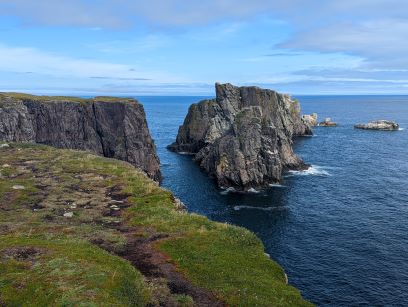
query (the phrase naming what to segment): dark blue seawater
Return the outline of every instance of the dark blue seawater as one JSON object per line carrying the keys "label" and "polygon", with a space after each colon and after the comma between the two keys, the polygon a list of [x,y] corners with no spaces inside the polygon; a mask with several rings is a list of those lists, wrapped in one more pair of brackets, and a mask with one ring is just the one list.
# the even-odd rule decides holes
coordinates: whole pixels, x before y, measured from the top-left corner
{"label": "dark blue seawater", "polygon": [[192,162],[192,158],[167,151],[166,146],[175,140],[178,128],[182,123],[190,104],[199,101],[201,97],[138,97],[145,107],[151,131],[156,142],[164,176],[163,186],[172,190],[188,207],[190,211],[205,215],[212,219],[243,226],[255,232],[263,241],[267,251],[287,272],[290,283],[300,289],[305,298],[321,306],[408,306],[408,130],[388,132],[353,130],[353,124],[378,119],[390,119],[398,121],[402,128],[408,128],[408,96],[309,96],[299,97],[304,113],[318,112],[321,119],[330,116],[341,125],[336,128],[316,128],[314,137],[301,138],[296,142],[295,151],[307,162],[314,166],[309,172],[301,174],[289,174],[284,183],[284,187],[275,187],[265,192],[249,195],[221,194],[212,181]]}

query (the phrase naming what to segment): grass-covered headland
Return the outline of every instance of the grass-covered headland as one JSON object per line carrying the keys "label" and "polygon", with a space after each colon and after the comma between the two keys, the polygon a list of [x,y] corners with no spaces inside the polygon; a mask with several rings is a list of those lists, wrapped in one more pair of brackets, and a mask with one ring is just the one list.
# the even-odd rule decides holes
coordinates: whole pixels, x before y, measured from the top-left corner
{"label": "grass-covered headland", "polygon": [[170,192],[161,188],[142,173],[124,162],[99,157],[83,152],[55,149],[47,146],[14,144],[5,147],[0,144],[0,306],[226,306],[309,306],[296,289],[287,285],[283,270],[265,255],[263,245],[254,234],[242,228],[213,222],[202,216],[187,213],[179,208]]}

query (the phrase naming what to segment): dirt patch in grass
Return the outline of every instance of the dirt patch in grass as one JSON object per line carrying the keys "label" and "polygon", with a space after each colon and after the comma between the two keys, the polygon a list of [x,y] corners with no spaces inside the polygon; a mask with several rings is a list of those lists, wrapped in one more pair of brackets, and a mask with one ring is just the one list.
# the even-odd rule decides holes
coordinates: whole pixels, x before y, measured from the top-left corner
{"label": "dirt patch in grass", "polygon": [[3,258],[8,259],[13,259],[18,261],[25,262],[35,263],[38,258],[38,257],[47,252],[45,249],[43,249],[36,247],[12,247],[6,249],[2,251],[2,254]]}
{"label": "dirt patch in grass", "polygon": [[[166,285],[170,292],[178,297],[181,295],[191,297],[196,306],[226,306],[226,304],[218,299],[209,291],[203,288],[198,287],[194,285],[179,271],[170,258],[166,256],[155,248],[154,244],[170,236],[167,234],[151,231],[148,236],[140,236],[140,232],[134,229],[121,227],[119,230],[126,234],[127,240],[126,248],[121,255],[123,258],[128,260],[146,277],[149,282],[154,283],[157,279],[165,280]],[[159,302],[165,306],[171,306],[175,303],[173,296],[167,296],[164,301]]]}

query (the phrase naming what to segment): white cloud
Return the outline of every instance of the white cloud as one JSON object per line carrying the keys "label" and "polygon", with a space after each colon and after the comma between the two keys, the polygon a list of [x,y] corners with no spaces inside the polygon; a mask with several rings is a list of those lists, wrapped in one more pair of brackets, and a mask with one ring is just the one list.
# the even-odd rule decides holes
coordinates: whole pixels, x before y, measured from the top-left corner
{"label": "white cloud", "polygon": [[380,20],[375,20],[356,22],[343,22],[305,32],[301,32],[296,35],[287,42],[280,46],[291,49],[314,50],[325,52],[342,52],[355,54],[366,58],[367,65],[380,67],[397,68],[408,68],[408,60],[405,55],[408,53],[408,42],[405,37],[408,37],[408,20],[398,19],[384,19]]}
{"label": "white cloud", "polygon": [[69,57],[48,53],[33,48],[11,47],[0,44],[0,71],[10,71],[19,73],[32,72],[39,74],[51,75],[57,77],[85,78],[106,77],[119,80],[128,79],[151,79],[159,82],[162,80],[169,80],[178,81],[175,77],[165,73],[152,71],[147,72],[139,71],[132,66],[127,65],[103,62],[92,60]]}
{"label": "white cloud", "polygon": [[122,13],[113,6],[115,1],[103,1],[61,0],[57,1],[51,0],[39,0],[35,1],[19,0],[0,0],[0,14],[5,16],[10,15],[20,17],[24,25],[36,24],[47,25],[78,26],[96,28],[101,27],[118,28],[128,25],[126,20],[121,18]]}
{"label": "white cloud", "polygon": [[[108,95],[129,95],[141,93],[147,94],[162,93],[171,93],[177,90],[181,91],[179,84],[187,84],[181,77],[158,71],[142,71],[127,65],[75,58],[48,53],[34,48],[11,47],[0,44],[0,91],[17,91],[41,94]],[[196,90],[203,91],[198,86]]]}
{"label": "white cloud", "polygon": [[[334,69],[330,72],[289,73],[288,82],[323,82],[322,77],[329,82],[368,83],[375,83],[379,82],[397,84],[405,83],[407,79],[405,72],[408,68],[408,41],[408,0],[288,0],[284,1],[268,0],[209,0],[205,1],[189,0],[152,0],[148,1],[134,0],[40,0],[35,1],[19,0],[0,0],[0,16],[17,16],[24,25],[79,26],[97,31],[106,28],[118,29],[142,25],[145,31],[147,26],[162,29],[184,28],[183,35],[188,35],[193,28],[192,42],[202,39],[196,26],[213,24],[226,26],[211,37],[207,32],[203,37],[207,40],[223,40],[225,36],[240,35],[240,26],[258,14],[286,21],[292,31],[289,39],[278,46],[282,49],[277,53],[271,52],[270,57],[253,54],[240,60],[255,64],[291,55],[301,58],[307,53],[303,51],[347,54],[356,55],[357,65],[346,67],[350,70]],[[185,84],[182,77],[176,78],[168,73],[149,71],[138,71],[137,67],[113,63],[80,59],[47,53],[31,48],[13,48],[0,45],[0,70],[23,72],[30,71],[38,73],[79,78],[103,77],[94,81],[110,78],[116,78],[118,82],[135,79],[152,79],[157,83]],[[148,36],[139,41],[115,41],[93,45],[94,48],[107,53],[133,53],[164,49],[169,44],[173,44],[174,31],[170,39],[156,31],[154,35]],[[265,35],[265,41],[272,42],[271,38]],[[276,23],[270,27],[280,27]]]}
{"label": "white cloud", "polygon": [[205,1],[165,0],[152,0],[148,1],[134,0],[41,0],[34,1],[20,0],[0,0],[0,15],[15,15],[20,17],[25,24],[65,25],[74,26],[119,28],[139,23],[140,21],[149,22],[155,26],[178,26],[202,24],[227,18],[243,18],[273,6],[268,0],[254,0],[250,2],[243,0],[209,0]]}

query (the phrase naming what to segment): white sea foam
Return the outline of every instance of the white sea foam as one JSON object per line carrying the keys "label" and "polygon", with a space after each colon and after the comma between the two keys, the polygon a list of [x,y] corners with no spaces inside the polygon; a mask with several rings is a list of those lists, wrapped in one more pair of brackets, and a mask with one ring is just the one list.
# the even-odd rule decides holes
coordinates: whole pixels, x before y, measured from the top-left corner
{"label": "white sea foam", "polygon": [[406,129],[404,128],[399,128],[398,131],[404,131]]}
{"label": "white sea foam", "polygon": [[193,153],[187,152],[177,152],[181,155],[195,155]]}
{"label": "white sea foam", "polygon": [[251,188],[246,192],[251,193],[257,194],[261,192],[253,188]]}
{"label": "white sea foam", "polygon": [[315,137],[318,135],[314,134],[312,135],[303,135],[300,137]]}
{"label": "white sea foam", "polygon": [[223,191],[220,192],[221,195],[228,195],[230,193],[236,192],[235,188],[231,187],[227,187],[229,188],[224,188]]}
{"label": "white sea foam", "polygon": [[287,186],[279,184],[269,184],[270,187],[277,188],[287,188]]}
{"label": "white sea foam", "polygon": [[238,211],[241,210],[245,210],[245,209],[249,210],[253,210],[270,211],[283,211],[288,209],[289,208],[285,206],[269,207],[258,207],[254,206],[238,205],[239,206],[234,206],[234,210]]}
{"label": "white sea foam", "polygon": [[246,193],[253,194],[258,194],[262,191],[259,191],[253,188],[251,188],[248,190],[247,191],[237,190],[235,188],[231,187],[228,188],[222,187],[222,191],[219,193],[222,195],[227,195],[231,193],[235,193],[246,194]]}
{"label": "white sea foam", "polygon": [[323,167],[315,165],[313,165],[306,170],[297,171],[293,170],[289,171],[287,175],[284,177],[303,176],[312,175],[314,176],[327,177],[332,175],[326,170],[329,169],[339,169],[335,167]]}

